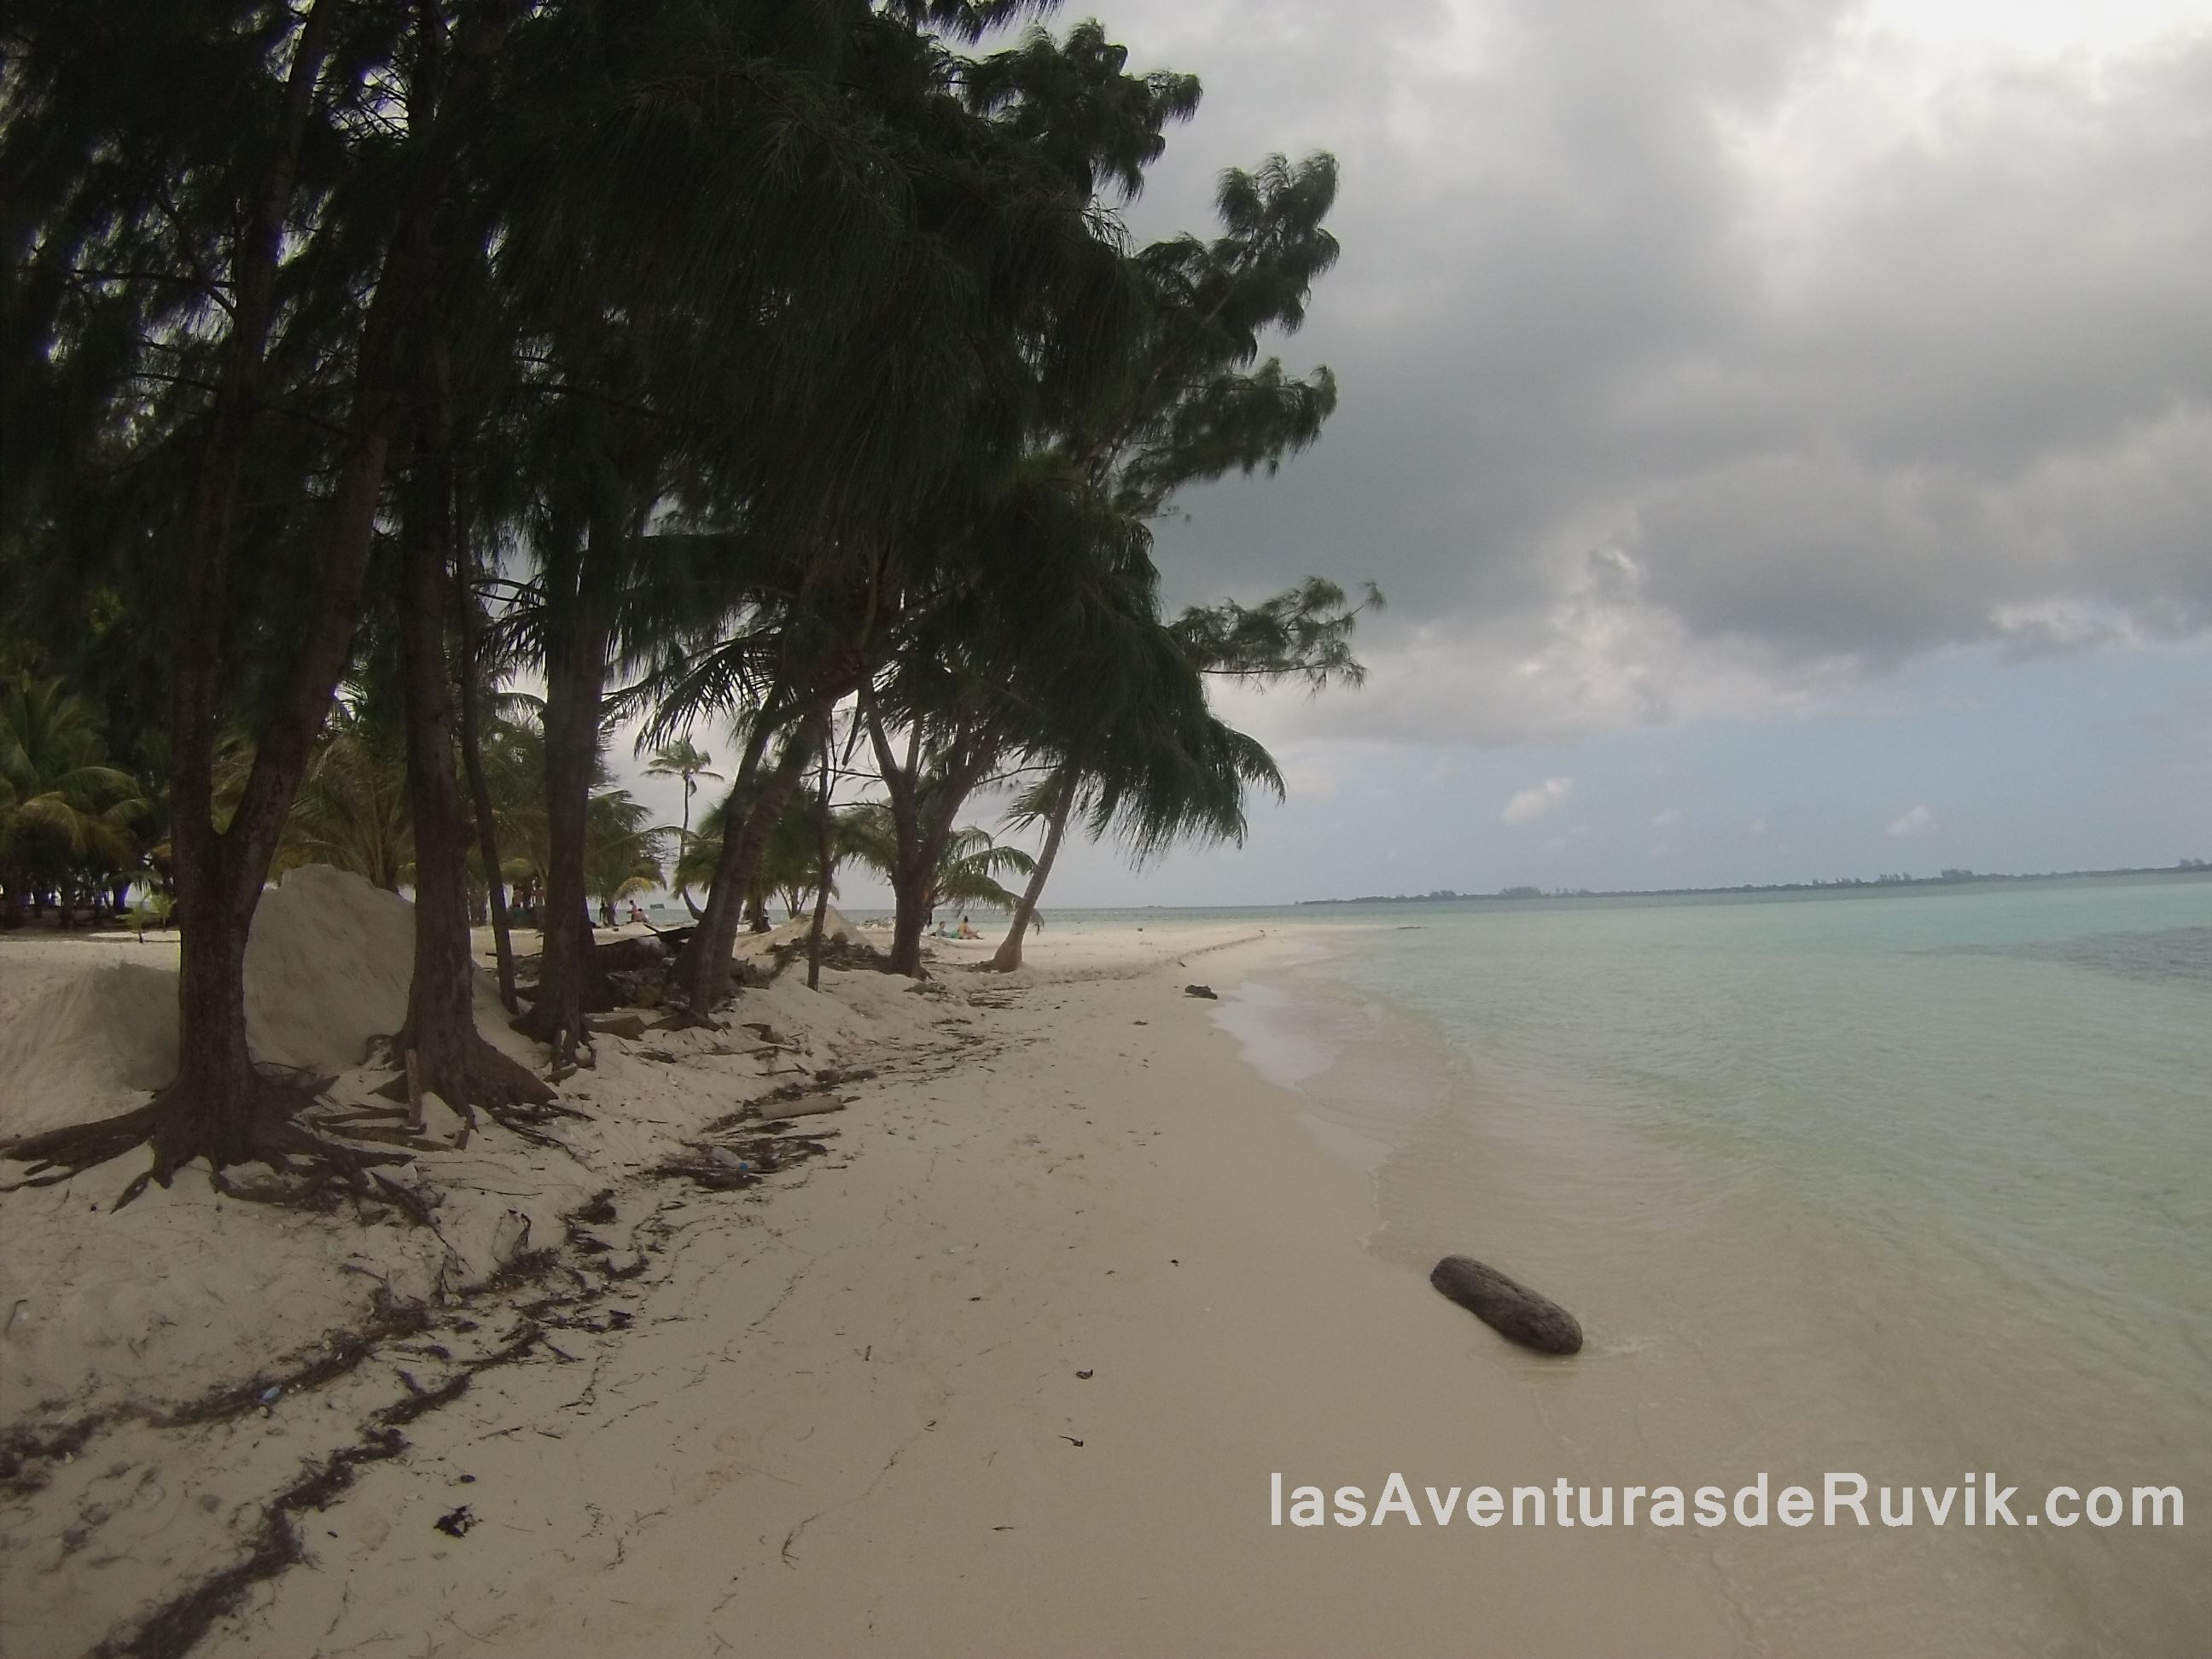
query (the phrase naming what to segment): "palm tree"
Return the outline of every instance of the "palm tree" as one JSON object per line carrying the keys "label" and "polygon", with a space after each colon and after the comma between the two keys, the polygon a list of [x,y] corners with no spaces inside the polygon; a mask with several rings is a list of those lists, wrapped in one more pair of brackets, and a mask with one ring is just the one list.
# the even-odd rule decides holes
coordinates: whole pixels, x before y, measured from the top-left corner
{"label": "palm tree", "polygon": [[689,828],[692,799],[700,779],[721,781],[723,775],[711,769],[714,758],[686,738],[659,747],[645,769],[647,775],[679,777],[683,785],[683,819],[679,827],[676,894],[682,897],[686,892],[685,877],[691,836]]}
{"label": "palm tree", "polygon": [[[1028,877],[1035,872],[1035,860],[1019,848],[998,842],[981,827],[963,826],[947,834],[917,896],[926,918],[941,906],[1012,909],[1019,901],[999,879],[1005,873]],[[850,856],[896,882],[902,876],[902,848],[891,808],[883,802],[865,802],[840,812],[842,842]]]}
{"label": "palm tree", "polygon": [[[1258,362],[1262,336],[1299,328],[1313,283],[1334,263],[1338,245],[1321,224],[1335,198],[1336,163],[1324,154],[1294,166],[1278,155],[1253,173],[1233,168],[1222,177],[1216,204],[1225,234],[1209,244],[1187,235],[1152,246],[1139,256],[1149,297],[1146,338],[1115,381],[1064,435],[1065,449],[1133,523],[1158,516],[1179,489],[1233,471],[1274,473],[1285,459],[1315,441],[1337,401],[1334,378],[1324,367],[1303,380],[1287,376],[1276,359]],[[1267,751],[1188,699],[1187,675],[1303,680],[1311,690],[1364,678],[1348,644],[1358,611],[1382,605],[1371,584],[1357,608],[1332,584],[1316,579],[1255,607],[1230,604],[1185,611],[1157,638],[1176,665],[1164,672],[1126,647],[1109,653],[1094,670],[1118,688],[1119,712],[1106,719],[1096,705],[1072,724],[1026,712],[1025,728],[1009,740],[1046,764],[1047,775],[1017,802],[1013,822],[1046,825],[1042,854],[992,968],[1012,970],[1072,817],[1087,813],[1093,836],[1115,832],[1140,856],[1182,836],[1242,840],[1245,787],[1283,789]],[[1132,588],[1125,601],[1133,616],[1153,620],[1149,561],[1125,560],[1115,574]]]}
{"label": "palm tree", "polygon": [[95,712],[85,700],[70,692],[58,678],[37,681],[23,676],[0,691],[0,887],[5,887],[7,926],[19,926],[23,898],[52,884],[59,892],[62,923],[68,923],[73,880],[129,868],[138,863],[138,852],[127,827],[147,810],[137,783],[127,773],[107,764]]}
{"label": "palm tree", "polygon": [[[1263,746],[1217,719],[1208,709],[1167,696],[1176,677],[1155,673],[1123,676],[1128,691],[1109,720],[1032,738],[1029,751],[1048,767],[1045,776],[1018,797],[1008,822],[1015,825],[1045,824],[1045,842],[1005,940],[988,966],[1001,972],[1021,967],[1024,941],[1072,818],[1083,815],[1093,837],[1112,835],[1141,859],[1179,840],[1241,842],[1245,831],[1243,797],[1253,787],[1283,796],[1281,775]],[[1200,676],[1267,684],[1298,680],[1314,695],[1332,685],[1358,686],[1366,672],[1350,648],[1358,615],[1382,607],[1383,597],[1370,585],[1358,606],[1336,585],[1316,579],[1253,607],[1230,603],[1186,611],[1163,630],[1185,669]]]}
{"label": "palm tree", "polygon": [[[769,833],[743,899],[745,913],[755,919],[756,928],[766,927],[766,902],[774,896],[793,915],[801,908],[805,896],[817,890],[819,877],[819,803],[794,793],[786,800]],[[726,799],[710,807],[702,819],[702,827],[679,857],[673,874],[678,891],[690,884],[704,886],[713,879],[722,858],[724,838],[733,807]],[[842,840],[842,817],[831,815],[833,842],[831,892],[835,891],[834,866],[851,850]],[[739,802],[736,815],[747,816]]]}
{"label": "palm tree", "polygon": [[277,874],[305,864],[325,864],[349,871],[395,894],[410,876],[415,853],[409,806],[404,731],[397,712],[356,681],[334,702],[289,815],[270,866]]}
{"label": "palm tree", "polygon": [[595,792],[587,806],[586,836],[586,890],[592,896],[610,903],[663,885],[665,876],[662,861],[665,831],[650,825],[651,810],[624,789],[612,788]]}

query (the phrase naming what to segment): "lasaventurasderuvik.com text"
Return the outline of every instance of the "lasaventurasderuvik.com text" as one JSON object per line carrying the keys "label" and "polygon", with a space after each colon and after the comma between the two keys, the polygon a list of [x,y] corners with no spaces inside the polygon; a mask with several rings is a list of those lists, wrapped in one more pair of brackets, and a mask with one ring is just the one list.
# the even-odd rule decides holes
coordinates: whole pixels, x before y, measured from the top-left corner
{"label": "lasaventurasderuvik.com text", "polygon": [[1732,1492],[1719,1486],[1578,1486],[1562,1477],[1550,1486],[1416,1487],[1400,1473],[1390,1474],[1371,1499],[1361,1486],[1289,1485],[1279,1471],[1270,1475],[1269,1524],[1291,1527],[1520,1526],[1788,1527],[2182,1527],[2185,1495],[2174,1486],[2050,1486],[2039,1502],[2021,1500],[2017,1486],[2000,1486],[1995,1474],[1967,1472],[1958,1483],[1940,1487],[1875,1486],[1856,1472],[1826,1472],[1814,1486],[1794,1484],[1775,1486],[1765,1471]]}

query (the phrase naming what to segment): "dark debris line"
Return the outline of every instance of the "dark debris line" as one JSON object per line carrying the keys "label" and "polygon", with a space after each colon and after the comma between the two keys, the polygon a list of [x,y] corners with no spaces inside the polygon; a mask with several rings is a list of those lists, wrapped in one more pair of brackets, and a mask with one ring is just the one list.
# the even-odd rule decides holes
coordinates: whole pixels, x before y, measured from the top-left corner
{"label": "dark debris line", "polygon": [[[525,1252],[480,1286],[442,1309],[380,1297],[364,1325],[325,1337],[291,1368],[265,1370],[165,1413],[127,1402],[49,1430],[24,1425],[0,1432],[0,1493],[28,1494],[46,1483],[44,1463],[76,1453],[113,1423],[137,1419],[161,1428],[185,1428],[234,1420],[291,1394],[319,1387],[351,1373],[387,1346],[441,1328],[461,1334],[480,1328],[467,1314],[566,1272],[571,1287],[518,1305],[519,1325],[501,1346],[459,1364],[441,1382],[425,1388],[404,1376],[408,1395],[369,1414],[353,1443],[331,1450],[266,1503],[246,1553],[107,1636],[93,1651],[94,1659],[182,1659],[255,1588],[309,1559],[295,1519],[329,1510],[351,1488],[360,1469],[399,1457],[410,1446],[401,1429],[460,1397],[481,1372],[526,1360],[541,1346],[554,1352],[547,1330],[585,1328],[604,1334],[628,1328],[629,1318],[611,1314],[604,1325],[589,1325],[578,1316],[647,1269],[650,1255],[665,1249],[665,1232],[650,1215],[633,1230],[635,1259],[617,1267],[606,1243],[586,1230],[617,1218],[612,1188],[565,1217],[564,1244]],[[756,1186],[763,1175],[826,1152],[826,1132],[749,1135],[726,1150],[750,1169],[733,1171],[720,1158],[705,1180],[689,1156],[647,1172],[647,1179],[681,1176],[715,1191]],[[803,1085],[775,1091],[734,1118],[708,1126],[708,1133],[734,1129],[738,1118],[772,1121],[773,1105],[823,1088],[899,1074],[927,1075],[941,1055],[923,1049],[884,1068],[823,1073]],[[478,1519],[464,1505],[434,1523],[459,1538]],[[1008,1045],[963,1032],[947,1047],[962,1051]]]}

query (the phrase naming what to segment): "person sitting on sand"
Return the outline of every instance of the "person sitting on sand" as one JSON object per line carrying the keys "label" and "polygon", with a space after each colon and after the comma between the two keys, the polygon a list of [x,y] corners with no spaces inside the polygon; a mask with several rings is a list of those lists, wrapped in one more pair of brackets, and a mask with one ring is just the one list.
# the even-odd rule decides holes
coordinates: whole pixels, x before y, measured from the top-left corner
{"label": "person sitting on sand", "polygon": [[974,940],[980,939],[981,935],[973,927],[967,915],[963,915],[960,919],[954,938],[964,940]]}

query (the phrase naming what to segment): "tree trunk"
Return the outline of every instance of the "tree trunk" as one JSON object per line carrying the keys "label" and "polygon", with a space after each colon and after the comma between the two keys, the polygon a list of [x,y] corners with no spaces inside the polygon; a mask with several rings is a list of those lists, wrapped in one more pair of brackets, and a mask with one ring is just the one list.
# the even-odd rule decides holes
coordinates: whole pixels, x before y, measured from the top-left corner
{"label": "tree trunk", "polygon": [[510,919],[500,857],[494,803],[483,765],[477,709],[478,697],[473,655],[466,649],[459,701],[461,750],[476,824],[479,859],[486,872],[488,919],[494,936],[498,990],[501,1002],[511,1015],[520,1012]]}
{"label": "tree trunk", "polygon": [[[601,738],[602,701],[610,637],[612,574],[603,568],[619,556],[608,541],[617,532],[604,517],[593,524],[591,546],[580,551],[572,581],[549,585],[544,764],[550,851],[540,916],[543,939],[538,1000],[518,1027],[543,1042],[574,1043],[580,1036],[587,1000],[587,956],[592,948],[585,863],[587,808]],[[556,1065],[571,1064],[572,1052],[557,1052]],[[601,567],[602,580],[591,580],[594,565]]]}
{"label": "tree trunk", "polygon": [[238,498],[262,381],[283,245],[301,150],[328,47],[334,5],[316,0],[303,20],[254,219],[234,255],[232,317],[180,561],[181,613],[169,716],[173,759],[173,857],[180,939],[179,1077],[167,1096],[182,1109],[166,1115],[155,1136],[156,1167],[164,1181],[202,1145],[218,1166],[243,1156],[246,1108],[253,1082],[245,1033],[243,955],[259,881],[242,904],[234,900],[226,845],[213,823],[213,761],[221,693],[225,603]]}
{"label": "tree trunk", "polygon": [[[317,603],[276,710],[262,728],[248,780],[228,827],[218,833],[211,819],[214,702],[221,651],[219,632],[186,633],[179,642],[177,805],[172,836],[184,928],[238,926],[241,938],[212,940],[206,952],[186,951],[180,959],[179,1007],[187,1063],[172,1099],[194,1126],[164,1137],[169,1148],[185,1146],[196,1133],[210,1146],[233,1149],[243,1145],[254,1079],[248,1069],[220,1079],[204,1069],[218,1057],[245,1055],[243,981],[229,965],[242,961],[243,940],[314,741],[350,653],[390,447],[404,410],[397,361],[398,342],[425,296],[429,272],[419,236],[402,233],[415,246],[392,248],[365,325],[349,434],[329,511]],[[216,1018],[236,1026],[233,1033],[191,1035],[191,1023]],[[175,1167],[156,1160],[164,1177]]]}
{"label": "tree trunk", "polygon": [[758,780],[761,763],[775,727],[769,711],[775,705],[773,693],[757,712],[723,804],[723,833],[715,870],[708,888],[705,908],[691,906],[696,925],[677,966],[677,979],[696,1017],[706,1018],[712,997],[719,995],[720,981],[702,966],[712,956],[712,940],[722,933],[734,940],[735,925],[729,919],[730,908],[743,904],[744,895],[731,878],[742,849],[735,844],[748,817],[749,802]]}
{"label": "tree trunk", "polygon": [[892,971],[919,980],[926,975],[921,950],[931,912],[927,881],[914,879],[909,871],[902,870],[894,875],[895,927],[890,963]]}
{"label": "tree trunk", "polygon": [[895,929],[891,959],[892,969],[917,978],[923,977],[921,943],[935,908],[938,871],[951,833],[951,822],[971,790],[955,782],[935,792],[915,815],[912,835],[902,832],[899,860],[892,874],[895,899]]}
{"label": "tree trunk", "polygon": [[[357,349],[346,428],[326,512],[317,592],[273,712],[259,732],[253,764],[228,828],[217,832],[212,817],[214,746],[222,685],[223,608],[233,520],[268,334],[293,178],[324,50],[313,28],[327,14],[319,4],[304,23],[287,93],[285,124],[252,233],[240,241],[233,327],[182,564],[185,603],[172,704],[173,862],[182,933],[209,930],[197,946],[186,937],[179,957],[180,1070],[155,1133],[154,1178],[164,1183],[185,1160],[204,1152],[219,1166],[247,1156],[260,1090],[247,1059],[242,965],[250,925],[285,818],[352,648],[391,445],[408,410],[411,378],[407,355],[438,279],[441,252],[435,218],[453,135],[431,117],[426,95],[419,128],[426,136],[395,216]],[[477,13],[456,45],[465,77],[481,75],[514,21],[514,6],[501,3]]]}
{"label": "tree trunk", "polygon": [[919,731],[910,732],[905,763],[900,764],[872,699],[866,699],[862,709],[887,793],[894,828],[896,848],[890,875],[895,897],[895,923],[890,962],[892,971],[922,978],[921,942],[932,910],[938,869],[960,808],[997,759],[997,744],[972,732],[963,732],[945,751],[941,771],[925,787],[921,781],[922,757]]}
{"label": "tree trunk", "polygon": [[450,453],[434,419],[425,427],[433,435],[417,449],[416,476],[409,481],[402,527],[399,643],[406,724],[406,762],[415,847],[415,948],[409,1005],[397,1059],[415,1051],[420,1085],[458,1111],[465,1109],[471,1097],[470,1071],[477,1043],[468,902],[467,829],[453,763],[453,679],[447,656],[446,622],[452,611],[447,590],[451,491]]}
{"label": "tree trunk", "polygon": [[1022,967],[1024,940],[1036,914],[1039,900],[1055,860],[1079,792],[1073,779],[1067,780],[1047,822],[1047,835],[1039,857],[1015,909],[1009,933],[988,965],[993,971],[1011,972]]}
{"label": "tree trunk", "polygon": [[825,732],[821,748],[817,803],[817,888],[809,937],[808,988],[818,990],[823,930],[833,871],[833,829],[830,813],[831,769],[831,735]]}
{"label": "tree trunk", "polygon": [[907,757],[902,765],[872,696],[864,690],[860,708],[886,791],[893,829],[893,854],[889,874],[895,895],[894,931],[890,958],[890,970],[915,978],[922,978],[921,939],[930,915],[925,881],[916,879],[916,849],[921,838],[916,784],[921,764],[921,734],[918,727],[909,730]]}
{"label": "tree trunk", "polygon": [[252,1157],[250,1109],[256,1079],[248,1053],[244,1006],[244,961],[258,889],[243,899],[227,892],[219,855],[214,869],[179,861],[178,915],[191,919],[179,928],[179,1075],[167,1093],[181,1109],[163,1112],[154,1131],[155,1173],[164,1186],[177,1170],[196,1157],[205,1157],[217,1170]]}
{"label": "tree trunk", "polygon": [[[679,870],[689,854],[691,841],[689,822],[693,794],[697,787],[693,774],[687,770],[680,774],[683,790],[682,821],[679,831],[678,863]],[[680,879],[675,890],[678,896],[689,898]]]}
{"label": "tree trunk", "polygon": [[489,918],[494,938],[500,999],[511,1017],[520,1012],[510,925],[499,852],[494,804],[483,760],[480,718],[481,670],[478,652],[481,612],[471,588],[476,566],[469,547],[469,515],[456,508],[455,544],[457,580],[453,582],[459,665],[457,682],[459,744],[475,819],[479,856],[485,873]]}
{"label": "tree trunk", "polygon": [[743,817],[742,828],[733,835],[726,813],[724,845],[705,915],[693,934],[682,969],[683,990],[693,1016],[706,1018],[726,986],[737,926],[774,826],[800,782],[824,716],[819,710],[788,736],[783,751]]}

